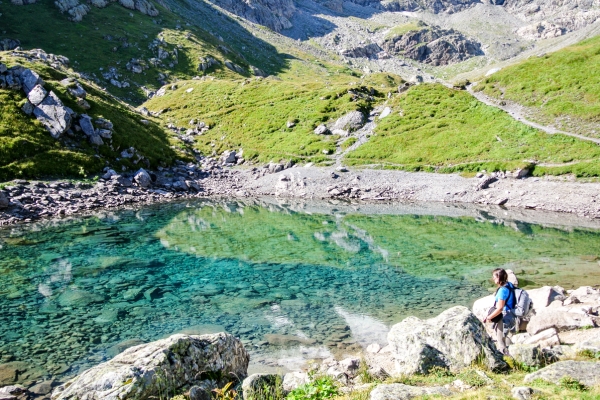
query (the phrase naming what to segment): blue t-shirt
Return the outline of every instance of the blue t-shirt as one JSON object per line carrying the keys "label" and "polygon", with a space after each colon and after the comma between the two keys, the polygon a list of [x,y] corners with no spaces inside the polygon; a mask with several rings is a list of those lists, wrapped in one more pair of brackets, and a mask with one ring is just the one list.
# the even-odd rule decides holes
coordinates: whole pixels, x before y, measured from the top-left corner
{"label": "blue t-shirt", "polygon": [[504,300],[505,304],[503,311],[507,311],[515,308],[515,304],[514,287],[509,281],[506,285],[499,288],[496,294],[495,301]]}

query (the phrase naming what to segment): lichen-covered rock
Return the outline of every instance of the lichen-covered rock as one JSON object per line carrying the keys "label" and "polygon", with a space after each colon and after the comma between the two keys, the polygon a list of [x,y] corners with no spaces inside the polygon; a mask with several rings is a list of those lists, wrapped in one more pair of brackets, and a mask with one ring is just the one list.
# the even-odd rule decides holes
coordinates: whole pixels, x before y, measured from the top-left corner
{"label": "lichen-covered rock", "polygon": [[370,400],[408,400],[416,397],[436,395],[441,396],[448,396],[453,395],[451,391],[443,387],[416,387],[397,383],[391,384],[380,384],[370,393]]}
{"label": "lichen-covered rock", "polygon": [[158,11],[150,1],[146,0],[135,0],[135,6],[134,4],[135,9],[139,11],[143,14],[151,16],[156,16],[160,13]]}
{"label": "lichen-covered rock", "polygon": [[249,355],[237,338],[225,333],[197,336],[181,335],[174,335],[169,338],[129,348],[111,360],[88,370],[56,389],[52,395],[52,400],[87,400],[98,399],[115,400],[119,399],[138,400],[159,396],[167,390],[181,390],[195,386],[207,389],[221,387],[234,380],[246,378],[249,359]]}
{"label": "lichen-covered rock", "polygon": [[481,322],[466,307],[456,306],[443,312],[435,318],[424,320],[414,317],[408,317],[400,323],[393,326],[388,335],[388,340],[392,349],[392,355],[395,360],[395,374],[403,374],[426,373],[432,368],[437,366],[455,371],[465,368],[478,360],[483,361],[490,369],[497,370],[506,368],[502,355],[496,348]]}
{"label": "lichen-covered rock", "polygon": [[542,363],[542,352],[540,346],[537,344],[514,344],[509,346],[509,354],[518,362],[525,365],[533,367],[539,367]]}
{"label": "lichen-covered rock", "polygon": [[[19,75],[23,91],[24,91],[26,95],[38,85],[44,85],[44,83],[40,76],[36,72],[29,69],[23,69]],[[16,72],[15,68],[10,69]]]}
{"label": "lichen-covered rock", "polygon": [[598,374],[598,370],[600,367],[600,362],[584,361],[561,361],[541,369],[524,377],[524,382],[531,382],[538,378],[553,383],[559,382],[563,377],[570,377],[589,387],[600,384],[600,374]]}

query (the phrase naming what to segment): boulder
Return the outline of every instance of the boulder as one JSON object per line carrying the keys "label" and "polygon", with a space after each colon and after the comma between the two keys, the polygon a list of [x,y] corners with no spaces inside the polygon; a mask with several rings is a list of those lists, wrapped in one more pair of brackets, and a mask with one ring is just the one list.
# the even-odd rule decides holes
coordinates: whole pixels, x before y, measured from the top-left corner
{"label": "boulder", "polygon": [[0,40],[0,51],[8,51],[13,50],[20,46],[20,41],[16,39],[5,38],[5,39]]}
{"label": "boulder", "polygon": [[548,329],[553,328],[560,332],[561,331],[572,330],[587,327],[594,327],[594,320],[589,316],[585,314],[571,312],[548,308],[531,317],[527,327],[527,332],[533,335]]}
{"label": "boulder", "polygon": [[489,309],[494,305],[495,297],[494,295],[490,295],[479,299],[475,301],[472,308],[473,312],[477,318],[482,322],[488,314]]}
{"label": "boulder", "polygon": [[71,127],[73,111],[69,108],[64,106],[60,99],[51,91],[43,101],[34,109],[33,113],[36,117],[45,127],[49,132],[53,138],[58,138]]}
{"label": "boulder", "polygon": [[274,395],[277,393],[283,393],[282,379],[280,375],[274,374],[269,374],[257,373],[245,378],[242,384],[243,398],[245,400],[264,398],[278,398]]}
{"label": "boulder", "polygon": [[534,393],[533,389],[529,387],[514,387],[511,391],[512,397],[517,400],[527,400],[531,399]]}
{"label": "boulder", "polygon": [[333,126],[333,130],[342,130],[348,132],[353,132],[359,129],[363,126],[365,122],[365,118],[362,112],[358,111],[352,111],[337,120]]}
{"label": "boulder", "polygon": [[509,354],[518,362],[525,365],[532,367],[539,367],[542,363],[542,352],[540,346],[537,344],[514,344],[509,346]]}
{"label": "boulder", "polygon": [[79,125],[84,133],[88,136],[94,136],[96,133],[91,119],[92,118],[85,114],[82,114],[79,120]]}
{"label": "boulder", "polygon": [[297,388],[298,387],[309,383],[310,379],[307,373],[298,371],[293,371],[295,372],[290,372],[284,375],[283,382],[283,387],[284,391],[289,392]]}
{"label": "boulder", "polygon": [[101,146],[105,143],[104,142],[100,136],[94,133],[94,134],[88,137],[89,142],[93,145],[97,146]]}
{"label": "boulder", "polygon": [[64,384],[56,388],[52,394],[52,400],[75,399],[120,399],[137,400],[158,397],[162,394],[192,386],[196,386],[208,390],[218,387],[222,387],[233,380],[246,378],[249,356],[239,339],[225,333],[198,336],[174,335],[168,338],[129,348],[111,360],[91,368]]}
{"label": "boulder", "polygon": [[321,124],[314,129],[314,133],[318,135],[322,135],[329,134],[330,132],[328,128],[323,124]]}
{"label": "boulder", "polygon": [[85,99],[87,95],[87,93],[83,87],[78,83],[77,83],[69,87],[68,88],[68,92],[73,96],[80,99]]}
{"label": "boulder", "polygon": [[93,293],[80,290],[75,290],[67,289],[57,298],[58,302],[61,307],[85,307],[91,304],[96,303],[100,303],[106,300],[102,295],[100,295]]}
{"label": "boulder", "polygon": [[2,209],[8,207],[10,203],[9,199],[3,191],[0,191],[0,209]]}
{"label": "boulder", "polygon": [[530,335],[529,333],[524,334],[529,336],[522,343],[527,345],[534,344],[539,345],[542,349],[554,346],[560,344],[560,340],[558,335],[558,331],[554,328],[549,328],[538,333],[534,335]]}
{"label": "boulder", "polygon": [[491,339],[487,334],[483,325],[466,307],[456,306],[443,312],[435,318],[424,320],[414,317],[409,317],[392,327],[388,335],[388,340],[392,349],[392,355],[395,360],[395,374],[427,373],[431,368],[436,367],[446,368],[452,371],[458,371],[471,365],[483,356],[483,361],[490,369],[495,370],[505,369],[506,365]]}
{"label": "boulder", "polygon": [[149,173],[143,169],[139,169],[134,176],[134,180],[136,181],[139,186],[145,188],[150,186],[152,182],[152,181],[151,177]]}
{"label": "boulder", "polygon": [[546,286],[541,288],[529,290],[526,292],[528,293],[533,305],[533,308],[536,312],[547,307],[551,303],[556,300],[564,300],[564,296],[555,287]]}
{"label": "boulder", "polygon": [[598,374],[598,370],[600,367],[600,362],[584,361],[561,361],[541,369],[533,373],[526,375],[524,379],[526,383],[531,382],[537,379],[541,379],[555,384],[565,377],[570,377],[589,387],[600,384],[600,374]]}
{"label": "boulder", "polygon": [[[595,289],[589,286],[585,286],[577,289],[570,293],[568,300],[569,304],[582,303],[591,303],[600,305],[600,290]],[[565,304],[567,303],[565,300]]]}
{"label": "boulder", "polygon": [[370,394],[370,400],[408,400],[416,397],[436,395],[441,396],[451,396],[453,392],[443,387],[415,387],[397,383],[391,384],[379,384]]}

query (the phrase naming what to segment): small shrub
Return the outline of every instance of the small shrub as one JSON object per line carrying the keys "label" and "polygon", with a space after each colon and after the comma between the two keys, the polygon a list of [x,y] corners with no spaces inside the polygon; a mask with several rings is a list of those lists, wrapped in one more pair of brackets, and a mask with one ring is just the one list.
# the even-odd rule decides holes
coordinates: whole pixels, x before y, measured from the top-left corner
{"label": "small shrub", "polygon": [[591,359],[600,359],[600,352],[596,352],[592,350],[588,349],[587,349],[576,352],[578,357],[579,357]]}
{"label": "small shrub", "polygon": [[585,385],[574,379],[570,377],[566,376],[566,377],[561,378],[559,382],[559,386],[566,389],[577,391],[585,391],[589,389],[585,386]]}
{"label": "small shrub", "polygon": [[320,377],[310,383],[298,387],[288,394],[287,400],[318,400],[331,398],[339,394],[338,388],[331,377],[326,376],[324,377]]}
{"label": "small shrub", "polygon": [[233,389],[232,388],[233,382],[229,382],[222,388],[213,389],[212,392],[214,393],[213,397],[217,400],[236,400],[238,396],[237,395],[237,391]]}

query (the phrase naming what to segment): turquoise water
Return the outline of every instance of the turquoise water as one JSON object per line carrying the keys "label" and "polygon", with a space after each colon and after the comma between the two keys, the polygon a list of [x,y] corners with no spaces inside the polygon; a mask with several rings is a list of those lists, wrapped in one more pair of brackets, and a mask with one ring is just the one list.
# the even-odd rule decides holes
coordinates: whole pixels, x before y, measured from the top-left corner
{"label": "turquoise water", "polygon": [[473,300],[488,293],[488,272],[496,266],[511,266],[536,285],[565,271],[566,277],[574,264],[597,280],[600,232],[592,229],[559,229],[518,222],[500,223],[494,219],[421,215],[365,214],[331,206],[309,209],[271,203],[223,201],[199,201],[104,214],[72,220],[0,230],[0,369],[14,368],[17,381],[27,383],[49,376],[60,380],[110,358],[128,346],[158,339],[178,332],[200,334],[225,330],[241,338],[250,352],[255,369],[294,368],[305,359],[355,351],[372,342],[384,343],[387,327],[409,315],[430,317],[455,304],[470,305]]}

